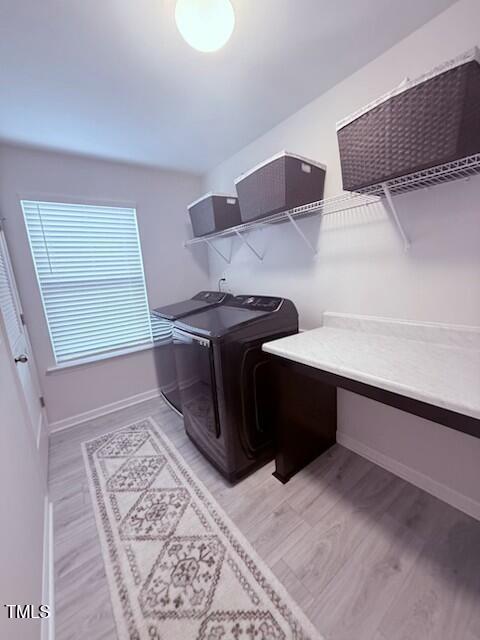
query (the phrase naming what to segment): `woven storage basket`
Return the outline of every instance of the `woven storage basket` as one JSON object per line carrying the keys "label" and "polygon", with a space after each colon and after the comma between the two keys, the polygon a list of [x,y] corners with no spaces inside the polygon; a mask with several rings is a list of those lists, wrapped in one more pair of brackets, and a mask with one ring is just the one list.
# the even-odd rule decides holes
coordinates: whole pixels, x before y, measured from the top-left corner
{"label": "woven storage basket", "polygon": [[480,58],[478,50],[474,49],[414,81],[407,81],[392,92],[337,124],[337,129],[344,190],[354,191],[411,173],[463,158],[480,152]]}
{"label": "woven storage basket", "polygon": [[281,152],[252,169],[235,180],[242,220],[246,222],[258,219],[322,199],[325,179],[325,166],[312,160],[296,155],[285,152]]}
{"label": "woven storage basket", "polygon": [[188,205],[188,209],[192,225],[194,236],[199,237],[235,226],[241,223],[240,211],[237,197],[235,196],[216,194],[208,194]]}

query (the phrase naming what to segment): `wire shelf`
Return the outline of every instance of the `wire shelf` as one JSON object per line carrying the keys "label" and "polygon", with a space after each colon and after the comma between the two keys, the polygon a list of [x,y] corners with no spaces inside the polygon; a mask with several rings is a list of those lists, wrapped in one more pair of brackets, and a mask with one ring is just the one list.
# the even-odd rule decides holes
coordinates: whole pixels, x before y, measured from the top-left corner
{"label": "wire shelf", "polygon": [[345,192],[337,196],[319,201],[310,203],[287,211],[283,211],[258,220],[255,220],[231,227],[225,230],[203,236],[190,239],[185,242],[185,246],[189,246],[201,243],[218,238],[235,235],[239,232],[241,233],[288,220],[289,217],[298,218],[316,215],[327,215],[351,209],[369,205],[380,201],[379,196],[362,193],[357,193]]}
{"label": "wire shelf", "polygon": [[[403,238],[405,249],[409,247],[409,242],[401,226],[392,197],[413,191],[426,188],[461,179],[465,179],[480,173],[480,153],[462,159],[417,172],[364,188],[357,192],[344,192],[336,196],[301,206],[287,211],[283,211],[261,219],[248,222],[217,232],[205,236],[197,237],[185,241],[185,247],[205,243],[213,248],[212,241],[218,238],[223,238],[236,235],[243,239],[242,233],[285,221],[290,221],[308,245],[314,250],[310,243],[296,223],[296,219],[316,215],[325,216],[350,210],[369,206],[387,201],[395,222]],[[256,253],[252,247],[244,240],[247,245]]]}
{"label": "wire shelf", "polygon": [[476,154],[471,156],[455,161],[393,179],[384,183],[380,183],[361,190],[361,193],[381,195],[385,184],[393,196],[450,182],[461,179],[466,179],[476,174],[480,173],[480,154]]}

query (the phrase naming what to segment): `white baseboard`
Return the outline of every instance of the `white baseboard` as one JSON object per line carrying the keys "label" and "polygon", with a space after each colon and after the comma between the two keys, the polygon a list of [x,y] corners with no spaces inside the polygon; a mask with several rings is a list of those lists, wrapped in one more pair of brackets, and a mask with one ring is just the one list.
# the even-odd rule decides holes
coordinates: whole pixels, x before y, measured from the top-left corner
{"label": "white baseboard", "polygon": [[138,394],[110,404],[102,406],[92,410],[79,414],[70,417],[56,422],[50,423],[49,429],[50,434],[66,429],[96,418],[134,405],[155,398],[160,397],[160,389],[154,389],[149,391]]}
{"label": "white baseboard", "polygon": [[417,470],[406,465],[391,457],[386,455],[341,431],[337,431],[337,441],[339,444],[398,476],[416,486],[474,518],[480,521],[480,503],[473,499],[439,482]]}
{"label": "white baseboard", "polygon": [[55,595],[54,584],[54,552],[53,505],[45,496],[44,524],[43,567],[42,596],[42,604],[50,606],[50,617],[42,619],[41,636],[41,640],[54,640],[55,636],[55,631],[54,617],[55,606],[54,599]]}

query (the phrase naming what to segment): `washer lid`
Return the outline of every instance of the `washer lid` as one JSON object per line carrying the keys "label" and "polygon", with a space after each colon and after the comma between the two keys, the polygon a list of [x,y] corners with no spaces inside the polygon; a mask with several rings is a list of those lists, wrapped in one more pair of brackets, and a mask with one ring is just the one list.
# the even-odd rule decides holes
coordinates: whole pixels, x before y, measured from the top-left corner
{"label": "washer lid", "polygon": [[162,318],[173,321],[191,314],[196,313],[202,310],[214,307],[233,297],[229,294],[216,291],[203,291],[198,293],[192,298],[172,304],[157,308],[151,311],[153,314]]}
{"label": "washer lid", "polygon": [[175,326],[182,330],[198,335],[217,338],[229,333],[234,330],[245,325],[258,320],[271,314],[271,311],[259,310],[255,310],[250,308],[236,307],[228,305],[224,305],[214,308],[208,309],[190,316],[182,320],[175,322]]}

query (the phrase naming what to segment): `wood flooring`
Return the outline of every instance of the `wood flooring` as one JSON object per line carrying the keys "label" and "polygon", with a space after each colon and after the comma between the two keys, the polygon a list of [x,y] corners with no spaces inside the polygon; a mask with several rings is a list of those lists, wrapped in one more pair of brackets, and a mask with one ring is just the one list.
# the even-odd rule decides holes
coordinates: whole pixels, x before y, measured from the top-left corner
{"label": "wood flooring", "polygon": [[327,640],[480,640],[480,523],[337,444],[284,486],[272,477],[273,464],[269,464],[232,488],[206,461],[184,434],[181,419],[158,398],[52,435],[50,442],[49,488],[54,507],[56,618],[56,640],[114,640],[117,636],[81,451],[80,443],[151,415],[194,470]]}

